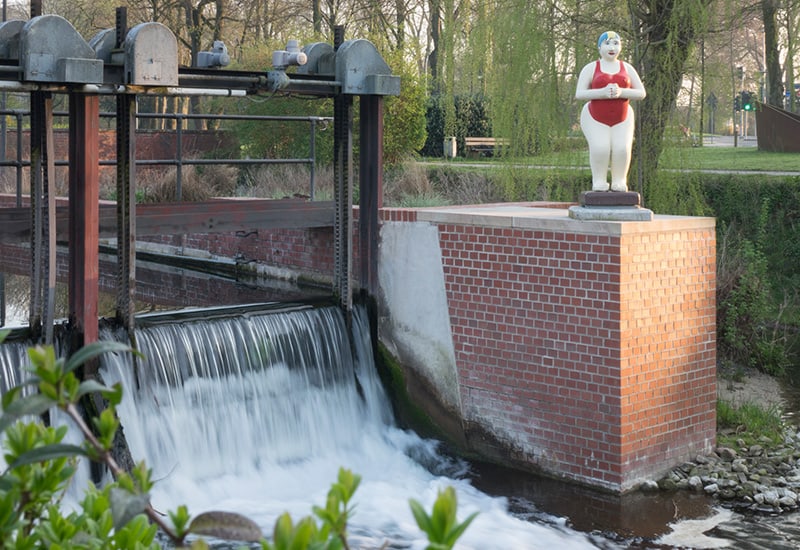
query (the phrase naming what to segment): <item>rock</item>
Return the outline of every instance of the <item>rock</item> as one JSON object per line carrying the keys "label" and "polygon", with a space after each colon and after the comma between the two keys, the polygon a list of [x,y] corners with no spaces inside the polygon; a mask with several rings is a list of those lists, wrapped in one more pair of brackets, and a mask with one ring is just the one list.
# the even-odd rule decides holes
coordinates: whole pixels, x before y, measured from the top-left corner
{"label": "rock", "polygon": [[719,488],[717,484],[713,483],[704,487],[704,490],[706,494],[713,495],[719,492]]}
{"label": "rock", "polygon": [[658,492],[660,488],[657,482],[650,480],[643,482],[639,487],[640,491],[647,493]]}
{"label": "rock", "polygon": [[661,490],[668,491],[673,491],[677,489],[675,480],[668,478],[664,478],[658,482],[658,486]]}
{"label": "rock", "polygon": [[760,445],[754,445],[749,448],[748,453],[751,456],[759,456],[763,454],[763,447]]}
{"label": "rock", "polygon": [[778,504],[783,508],[792,508],[797,506],[797,498],[792,498],[788,496],[784,496],[778,500]]}
{"label": "rock", "polygon": [[734,472],[740,472],[746,474],[748,473],[748,468],[745,459],[735,459],[731,464],[731,470]]}
{"label": "rock", "polygon": [[698,476],[691,476],[688,480],[688,485],[690,489],[694,491],[700,491],[703,487],[702,479]]}
{"label": "rock", "polygon": [[772,506],[778,505],[779,498],[780,498],[776,490],[769,490],[763,493],[762,492],[763,498],[763,502]]}
{"label": "rock", "polygon": [[734,449],[726,447],[719,447],[716,452],[722,460],[727,462],[731,462],[737,457],[737,453]]}

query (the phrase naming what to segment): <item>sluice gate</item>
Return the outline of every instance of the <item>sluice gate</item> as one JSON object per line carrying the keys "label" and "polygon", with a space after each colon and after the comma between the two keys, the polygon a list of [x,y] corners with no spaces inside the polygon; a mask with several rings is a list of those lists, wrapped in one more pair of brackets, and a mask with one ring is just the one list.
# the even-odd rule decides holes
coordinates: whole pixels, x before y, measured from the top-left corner
{"label": "sluice gate", "polygon": [[[199,67],[179,67],[177,41],[173,33],[161,23],[145,22],[129,28],[125,8],[117,8],[115,28],[104,30],[86,42],[68,21],[56,15],[42,15],[41,1],[33,1],[29,21],[9,21],[0,25],[0,91],[30,93],[31,123],[31,193],[26,205],[0,209],[0,233],[6,241],[29,240],[31,248],[31,300],[29,326],[40,341],[52,342],[56,242],[65,237],[69,244],[69,322],[76,347],[98,339],[98,248],[100,235],[115,234],[117,242],[117,279],[116,318],[130,333],[134,323],[135,257],[137,236],[153,231],[184,233],[199,229],[209,233],[241,228],[333,225],[335,236],[333,292],[346,312],[352,310],[353,206],[353,97],[360,97],[359,224],[361,269],[358,286],[369,294],[374,294],[377,256],[378,208],[382,205],[383,97],[399,94],[401,84],[369,40],[344,40],[343,28],[336,29],[334,44],[316,43],[301,48],[293,41],[272,55],[273,70],[261,72],[227,70],[227,53],[222,42],[198,56]],[[136,98],[143,95],[243,97],[277,93],[334,98],[334,200],[330,203],[297,205],[297,201],[215,201],[207,203],[180,203],[143,207],[135,204]],[[116,97],[116,204],[113,211],[99,205],[99,97]],[[69,102],[69,199],[66,207],[57,205],[54,189],[53,94],[67,94]]]}

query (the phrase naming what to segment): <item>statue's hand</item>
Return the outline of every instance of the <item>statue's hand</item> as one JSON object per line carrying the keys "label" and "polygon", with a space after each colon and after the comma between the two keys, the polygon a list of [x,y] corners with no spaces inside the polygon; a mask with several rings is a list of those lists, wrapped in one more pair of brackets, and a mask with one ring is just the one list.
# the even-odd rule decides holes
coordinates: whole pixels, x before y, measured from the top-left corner
{"label": "statue's hand", "polygon": [[606,86],[606,90],[608,94],[608,98],[613,99],[619,98],[621,95],[621,90],[618,84],[615,83],[611,83]]}

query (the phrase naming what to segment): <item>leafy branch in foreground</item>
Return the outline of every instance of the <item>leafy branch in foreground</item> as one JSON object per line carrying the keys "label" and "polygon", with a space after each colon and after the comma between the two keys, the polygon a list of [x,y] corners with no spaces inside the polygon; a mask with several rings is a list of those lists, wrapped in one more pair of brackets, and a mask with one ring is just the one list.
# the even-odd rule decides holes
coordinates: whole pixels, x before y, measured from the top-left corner
{"label": "leafy branch in foreground", "polygon": [[[348,550],[347,525],[353,511],[352,498],[361,481],[361,477],[341,467],[336,482],[332,484],[324,507],[313,506],[314,515],[322,522],[319,526],[311,515],[294,524],[287,513],[278,518],[274,527],[272,542],[267,541],[256,523],[241,514],[216,511],[202,513],[192,518],[184,505],[164,516],[151,506],[149,496],[153,484],[150,471],[142,461],[127,472],[116,463],[111,450],[119,424],[115,408],[121,401],[123,392],[120,384],[108,387],[93,379],[80,382],[75,373],[80,366],[106,353],[138,353],[125,344],[103,340],[87,345],[68,359],[57,358],[52,347],[37,346],[28,350],[31,378],[3,394],[0,422],[6,467],[0,476],[0,548],[28,549],[41,547],[130,549],[161,548],[155,537],[160,530],[176,548],[184,548],[192,536],[191,548],[198,550],[209,547],[200,537],[207,536],[225,540],[260,543],[263,550]],[[456,493],[450,488],[439,496],[429,517],[416,501],[411,501],[412,510],[420,526],[428,535],[432,550],[451,549],[476,514],[461,524],[455,524]],[[62,501],[81,457],[103,464],[115,479],[100,489],[89,483],[77,510],[66,511]],[[80,445],[63,443],[69,429],[66,425],[48,427],[41,418],[54,408],[63,411],[75,424],[84,440]],[[100,394],[108,404],[96,417],[86,420],[79,410],[79,401],[90,394]],[[0,344],[7,335],[0,330]]]}
{"label": "leafy branch in foreground", "polygon": [[455,490],[451,487],[447,487],[444,491],[440,491],[434,503],[432,513],[428,515],[420,503],[413,499],[410,502],[411,510],[420,529],[427,534],[430,544],[426,550],[451,550],[457,541],[477,515],[476,511],[459,524],[456,517],[457,501]]}
{"label": "leafy branch in foreground", "polygon": [[[61,545],[91,548],[99,544],[112,548],[156,548],[155,535],[159,529],[178,547],[183,546],[188,535],[205,535],[251,542],[260,541],[263,537],[257,525],[246,517],[218,512],[203,513],[190,521],[185,506],[169,515],[172,525],[150,505],[149,494],[153,484],[150,471],[141,462],[129,473],[119,467],[110,451],[119,425],[116,409],[122,398],[122,387],[118,384],[108,387],[93,379],[78,381],[77,368],[105,353],[138,353],[125,344],[106,341],[89,344],[67,359],[57,358],[52,346],[39,346],[28,349],[30,379],[3,394],[0,429],[4,434],[5,459],[7,467],[0,478],[0,499],[5,505],[0,516],[0,539],[15,548]],[[78,457],[85,457],[106,466],[116,480],[100,490],[90,485],[81,504],[81,511],[63,515],[60,502],[76,470]],[[54,408],[62,411],[75,423],[83,438],[83,445],[64,444],[63,440],[68,430],[66,426],[52,427],[30,418],[40,417]],[[77,407],[82,397],[98,392],[109,405],[88,423]]]}

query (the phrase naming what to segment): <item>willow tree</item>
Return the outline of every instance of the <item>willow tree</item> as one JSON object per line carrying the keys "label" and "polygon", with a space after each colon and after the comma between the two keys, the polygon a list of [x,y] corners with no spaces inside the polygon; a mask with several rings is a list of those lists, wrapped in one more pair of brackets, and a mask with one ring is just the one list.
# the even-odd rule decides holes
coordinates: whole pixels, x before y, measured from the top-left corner
{"label": "willow tree", "polygon": [[551,149],[555,140],[566,134],[574,114],[568,107],[573,103],[569,98],[571,85],[564,81],[564,65],[569,63],[574,45],[562,43],[561,18],[553,4],[522,0],[514,3],[505,2],[495,6],[490,22],[493,28],[490,36],[492,52],[491,62],[486,69],[488,82],[486,86],[490,97],[490,110],[494,135],[509,139],[509,151],[513,156],[534,154]]}
{"label": "willow tree", "polygon": [[630,4],[631,16],[638,32],[638,46],[640,54],[640,72],[647,91],[647,97],[642,101],[637,114],[639,127],[637,133],[638,173],[641,177],[640,189],[647,198],[650,183],[655,182],[659,158],[662,151],[664,134],[682,84],[688,57],[694,51],[698,37],[702,35],[706,27],[707,13],[711,0],[641,0],[636,4]]}

